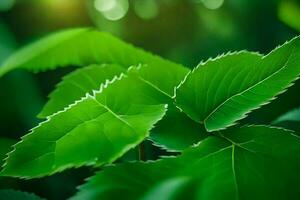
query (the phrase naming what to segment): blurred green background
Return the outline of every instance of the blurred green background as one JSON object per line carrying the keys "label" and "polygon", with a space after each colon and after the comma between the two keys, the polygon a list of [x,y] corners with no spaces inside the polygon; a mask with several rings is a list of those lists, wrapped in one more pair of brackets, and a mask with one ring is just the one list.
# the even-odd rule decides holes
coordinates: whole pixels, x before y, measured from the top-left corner
{"label": "blurred green background", "polygon": [[[91,26],[103,31],[110,32],[128,42],[192,68],[201,61],[228,51],[246,50],[259,52],[264,54],[300,33],[300,0],[157,0],[0,0],[0,62],[6,59],[12,52],[36,39],[55,31],[68,28]],[[62,76],[73,69],[69,68],[35,74],[20,70],[15,71],[0,79],[0,135],[6,138],[16,140],[26,133],[40,121],[36,117],[46,100],[49,93]],[[0,179],[0,188],[11,188],[29,191],[50,199],[65,199],[76,191],[76,186],[82,183],[84,179],[93,173],[92,169],[81,168],[41,179],[28,181],[4,178]],[[268,124],[277,117],[289,110],[300,106],[300,80],[295,85],[278,99],[259,110],[252,113],[242,123]]]}

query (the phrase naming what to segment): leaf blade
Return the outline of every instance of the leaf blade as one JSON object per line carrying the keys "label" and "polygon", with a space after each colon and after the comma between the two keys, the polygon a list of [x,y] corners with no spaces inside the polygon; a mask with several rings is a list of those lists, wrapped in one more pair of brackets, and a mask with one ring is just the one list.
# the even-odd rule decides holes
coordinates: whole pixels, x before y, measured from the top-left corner
{"label": "leaf blade", "polygon": [[[177,95],[176,100],[179,107],[184,110],[196,121],[204,124],[208,131],[213,131],[223,129],[234,124],[238,120],[244,118],[250,112],[271,101],[277,95],[285,91],[295,80],[299,78],[300,70],[297,63],[300,63],[300,57],[299,38],[295,38],[282,46],[277,48],[269,54],[263,57],[245,52],[241,52],[237,54],[230,54],[198,66],[186,79],[184,83],[177,90]],[[194,90],[197,86],[199,91]],[[200,87],[200,83],[205,83]]]}
{"label": "leaf blade", "polygon": [[170,152],[180,152],[189,147],[196,144],[200,141],[204,139],[209,136],[209,133],[199,124],[195,122],[191,119],[185,115],[185,113],[178,111],[175,107],[169,106],[166,115],[156,126],[151,132],[149,137],[151,141],[153,141],[155,145]]}
{"label": "leaf blade", "polygon": [[288,121],[300,122],[300,108],[295,108],[297,109],[294,109],[286,113],[279,117],[275,120],[274,120],[273,124],[276,124],[281,122]]}
{"label": "leaf blade", "polygon": [[118,65],[114,65],[108,64],[110,65],[91,65],[81,69],[76,70],[73,72],[65,76],[61,82],[57,85],[55,90],[49,95],[49,100],[43,108],[43,110],[39,113],[38,117],[45,118],[50,115],[59,111],[71,104],[82,97],[86,95],[86,93],[92,94],[92,91],[99,89],[101,84],[106,82],[107,80],[111,80],[114,76],[118,76],[124,72],[124,68]]}
{"label": "leaf blade", "polygon": [[[79,199],[85,197],[91,199],[118,197],[122,194],[123,199],[142,199],[152,195],[163,196],[171,192],[171,199],[184,199],[188,195],[188,199],[262,199],[270,198],[279,199],[285,199],[294,197],[298,195],[297,183],[299,183],[299,177],[297,173],[300,162],[298,155],[300,148],[299,144],[300,138],[296,136],[290,131],[262,126],[247,127],[232,129],[222,132],[222,135],[212,136],[203,141],[196,146],[185,151],[181,156],[174,158],[167,158],[159,161],[146,163],[139,162],[119,165],[106,168],[93,177],[84,185],[80,187],[80,192],[72,199]],[[167,190],[166,185],[178,182],[176,191]],[[282,174],[284,168],[292,170]],[[286,165],[280,162],[287,162]]]}
{"label": "leaf blade", "polygon": [[13,144],[15,144],[15,141],[11,139],[4,138],[0,138],[0,166],[2,166],[3,162],[3,160],[8,152],[9,152]]}
{"label": "leaf blade", "polygon": [[20,68],[30,70],[35,72],[48,70],[58,67],[75,66],[79,67],[94,64],[116,64],[122,66],[126,69],[132,65],[145,64],[154,66],[158,69],[162,69],[167,72],[165,76],[160,75],[161,80],[168,78],[171,80],[157,86],[172,96],[174,92],[174,88],[188,72],[189,70],[183,66],[172,62],[151,54],[124,42],[106,33],[100,32],[94,29],[88,28],[80,28],[78,29],[72,29],[59,32],[46,37],[18,51],[6,60],[0,70],[0,77],[12,70]]}
{"label": "leaf blade", "polygon": [[0,199],[5,200],[21,200],[19,199],[28,200],[41,200],[43,199],[33,194],[25,192],[18,191],[12,190],[0,190]]}
{"label": "leaf blade", "polygon": [[[102,91],[96,92],[94,96],[88,95],[84,98],[68,108],[53,115],[37,127],[33,129],[31,133],[24,137],[22,141],[16,145],[15,150],[9,155],[1,175],[26,178],[39,177],[52,174],[63,170],[67,168],[85,165],[100,165],[112,162],[124,154],[125,152],[134,147],[146,137],[154,124],[162,118],[166,110],[165,104],[161,103],[156,99],[145,99],[145,96],[139,95],[135,98],[137,94],[146,93],[150,96],[158,96],[161,94],[154,94],[155,91],[145,85],[136,84],[136,79],[129,77],[123,77],[108,86],[102,86]],[[131,89],[132,93],[127,94],[127,89]],[[126,100],[126,106],[122,106]]]}
{"label": "leaf blade", "polygon": [[273,125],[296,131],[296,134],[299,135],[300,135],[300,108],[297,108],[287,112],[280,116],[272,122]]}

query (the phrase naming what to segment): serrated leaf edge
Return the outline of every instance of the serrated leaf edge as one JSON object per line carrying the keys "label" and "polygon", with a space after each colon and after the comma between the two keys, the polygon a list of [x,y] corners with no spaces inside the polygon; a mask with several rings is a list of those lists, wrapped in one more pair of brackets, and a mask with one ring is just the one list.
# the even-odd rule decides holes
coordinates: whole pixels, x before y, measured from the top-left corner
{"label": "serrated leaf edge", "polygon": [[[85,100],[86,99],[91,98],[95,99],[95,96],[100,93],[111,84],[122,79],[124,77],[128,77],[124,73],[120,73],[122,74],[118,76],[117,75],[111,80],[107,80],[105,83],[101,84],[100,89],[98,90],[92,90],[93,96],[88,93],[85,96],[64,108],[64,109],[53,114],[47,117],[46,120],[40,123],[35,127],[30,130],[29,133],[21,137],[21,140],[12,146],[13,150],[6,154],[6,158],[4,160],[5,163],[2,166],[2,171],[0,172],[0,176],[5,176],[3,172],[7,164],[8,159],[11,157],[16,150],[17,145],[21,144],[29,135],[33,134],[34,130],[51,120],[51,118],[59,114],[68,110],[79,103]],[[59,173],[66,169],[73,168],[78,168],[84,166],[94,166],[96,167],[100,165],[95,163],[90,163],[82,162],[82,163],[74,165],[70,164],[71,165],[66,165],[63,167],[59,168],[53,172],[52,172],[48,174],[39,175],[32,178],[33,177],[27,176],[13,176],[11,177],[16,177],[22,179],[28,180],[29,179],[35,179],[37,178],[50,176],[56,173]],[[138,145],[141,142],[149,136],[150,132],[154,126],[154,125],[148,129],[148,134],[144,139],[140,141],[135,145],[127,145],[124,149],[119,155],[123,155],[124,153]],[[155,123],[157,123],[164,117],[168,106],[167,104],[163,104],[165,105],[165,109],[164,113],[160,119]],[[111,159],[108,163],[117,158],[121,156],[117,156],[115,159],[115,157]]]}
{"label": "serrated leaf edge", "polygon": [[[209,59],[205,61],[201,61],[196,67],[187,74],[181,82],[175,89],[174,96],[175,102],[175,106],[183,112],[192,119],[192,118],[189,114],[184,112],[181,108],[177,106],[176,101],[176,93],[179,88],[185,83],[189,75],[192,75],[196,70],[202,66],[205,66],[207,63],[216,61],[217,60],[223,58],[227,56],[238,55],[244,53],[250,53],[254,55],[257,55],[262,56],[261,59],[262,60],[266,57],[280,48],[299,38],[300,38],[300,36],[298,36],[291,39],[292,40],[288,40],[283,44],[279,45],[274,49],[267,54],[263,55],[257,52],[251,52],[246,50],[230,52],[224,53],[219,55],[214,58],[209,57]],[[265,105],[269,104],[270,103],[274,100],[278,98],[279,95],[287,91],[290,87],[294,85],[296,81],[300,78],[299,74],[295,79],[291,81],[289,85],[288,85],[275,95],[274,97],[252,109],[245,113],[239,118],[234,121],[234,122],[216,130],[208,130],[208,129],[205,122],[207,119],[214,111],[213,111],[205,118],[203,122],[205,129],[209,132],[224,130],[230,127],[237,125],[239,121],[247,117],[249,113],[253,112],[253,111],[258,109]],[[221,105],[223,104],[229,99],[233,97],[230,97],[224,102]],[[280,70],[285,67],[284,66],[280,69]],[[201,122],[197,122],[201,124],[203,124]]]}
{"label": "serrated leaf edge", "polygon": [[[56,91],[60,91],[59,88],[61,86],[62,86],[64,81],[66,81],[73,76],[78,74],[79,72],[79,70],[86,68],[91,68],[93,66],[98,65],[100,67],[105,67],[106,65],[110,65],[107,63],[104,63],[100,64],[91,64],[81,68],[76,69],[73,71],[69,73],[62,77],[60,82],[59,83],[55,85],[55,89],[48,95],[47,94],[47,98],[51,100],[52,96]],[[88,94],[93,94],[93,92],[92,91],[88,91],[84,96],[74,101],[80,101],[81,99],[82,98]],[[104,84],[109,81],[113,81],[114,77],[115,78],[114,76],[112,80],[108,79],[105,79]],[[42,111],[38,114],[38,118],[44,119],[45,118],[40,116],[40,115]],[[70,105],[66,106],[61,110],[59,111],[62,111]],[[100,89],[103,83],[102,83],[98,85]],[[121,74],[117,74],[119,75],[114,75],[117,76],[121,76]],[[52,114],[48,116],[50,116],[56,113],[56,112]],[[46,118],[48,117],[47,115]],[[95,88],[94,90],[96,90]],[[57,112],[59,112],[58,110]]]}
{"label": "serrated leaf edge", "polygon": [[38,196],[34,193],[21,190],[7,189],[0,189],[0,193],[1,191],[16,192],[22,193],[31,197],[37,198],[43,200],[47,200],[43,198],[39,196]]}

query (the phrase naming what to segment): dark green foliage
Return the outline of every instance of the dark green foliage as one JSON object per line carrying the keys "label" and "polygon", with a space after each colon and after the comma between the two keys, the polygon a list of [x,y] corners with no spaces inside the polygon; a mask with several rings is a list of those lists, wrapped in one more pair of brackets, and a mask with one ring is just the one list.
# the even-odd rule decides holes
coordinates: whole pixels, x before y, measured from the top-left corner
{"label": "dark green foliage", "polygon": [[42,200],[42,199],[38,197],[33,194],[28,193],[19,191],[7,190],[0,190],[0,200],[22,200],[20,199],[25,200]]}

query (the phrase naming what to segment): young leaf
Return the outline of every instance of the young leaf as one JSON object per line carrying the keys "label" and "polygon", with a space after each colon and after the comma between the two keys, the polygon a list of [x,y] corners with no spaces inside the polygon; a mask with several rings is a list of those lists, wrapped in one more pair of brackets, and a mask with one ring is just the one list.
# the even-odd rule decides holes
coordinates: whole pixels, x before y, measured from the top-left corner
{"label": "young leaf", "polygon": [[300,135],[300,108],[297,108],[284,114],[276,119],[272,124],[276,125],[277,126],[283,127],[288,129],[295,130],[297,135]]}
{"label": "young leaf", "polygon": [[177,95],[176,99],[177,105],[193,119],[198,122],[203,123],[208,131],[212,131],[219,130],[232,125],[237,121],[245,117],[247,113],[271,101],[277,95],[285,91],[295,80],[299,78],[300,72],[300,38],[296,38],[277,48],[269,54],[261,58],[260,56],[244,52],[227,55],[200,65],[187,76],[186,79],[177,90]]}
{"label": "young leaf", "polygon": [[99,92],[95,92],[94,96],[89,95],[64,110],[57,113],[49,117],[48,120],[42,123],[31,131],[31,133],[22,138],[23,140],[16,145],[14,151],[9,154],[2,175],[9,176],[28,178],[38,177],[51,174],[72,167],[76,167],[84,165],[99,165],[111,163],[121,156],[130,149],[134,147],[147,137],[154,124],[162,118],[166,110],[166,105],[160,102],[166,102],[166,97],[148,85],[141,82],[133,76],[128,77],[124,77],[119,80],[115,80],[107,88],[107,85],[102,86]]}
{"label": "young leaf", "polygon": [[297,108],[284,114],[278,118],[272,123],[275,124],[285,121],[289,121],[300,122],[300,108]]}
{"label": "young leaf", "polygon": [[0,190],[0,200],[42,200],[41,198],[33,194],[32,194],[25,192],[10,190]]}
{"label": "young leaf", "polygon": [[102,65],[91,65],[82,69],[78,69],[64,77],[62,82],[57,85],[55,90],[49,95],[49,100],[42,110],[39,115],[40,118],[45,118],[50,115],[63,109],[80,98],[84,97],[87,93],[91,94],[92,91],[99,89],[100,85],[106,82],[106,80],[111,80],[114,76],[118,76],[125,71],[123,67],[117,65],[109,64]]}
{"label": "young leaf", "polygon": [[0,77],[11,70],[19,68],[24,68],[35,72],[73,65],[76,66],[86,66],[92,64],[101,64],[105,63],[116,64],[127,68],[132,65],[145,64],[153,65],[158,69],[168,72],[164,74],[161,71],[160,82],[164,82],[163,84],[157,86],[173,96],[175,86],[177,86],[189,70],[181,65],[165,60],[159,57],[146,52],[122,41],[108,34],[97,31],[93,29],[86,28],[63,31],[53,34],[30,45],[22,49],[14,54],[6,60],[0,70]]}
{"label": "young leaf", "polygon": [[8,152],[11,150],[12,146],[15,142],[15,141],[10,139],[4,138],[0,138],[0,166],[2,166],[3,162],[3,160]]}
{"label": "young leaf", "polygon": [[300,177],[298,171],[300,164],[299,154],[300,152],[300,138],[294,135],[290,131],[262,126],[253,126],[234,129],[230,129],[215,136],[211,136],[204,140],[196,146],[185,151],[181,156],[174,158],[166,158],[157,162],[141,163],[142,162],[124,164],[108,167],[91,178],[86,184],[81,187],[79,192],[72,200],[83,199],[147,199],[154,196],[163,199],[201,199],[205,200],[232,199],[292,199],[298,196],[300,192],[298,189]]}

